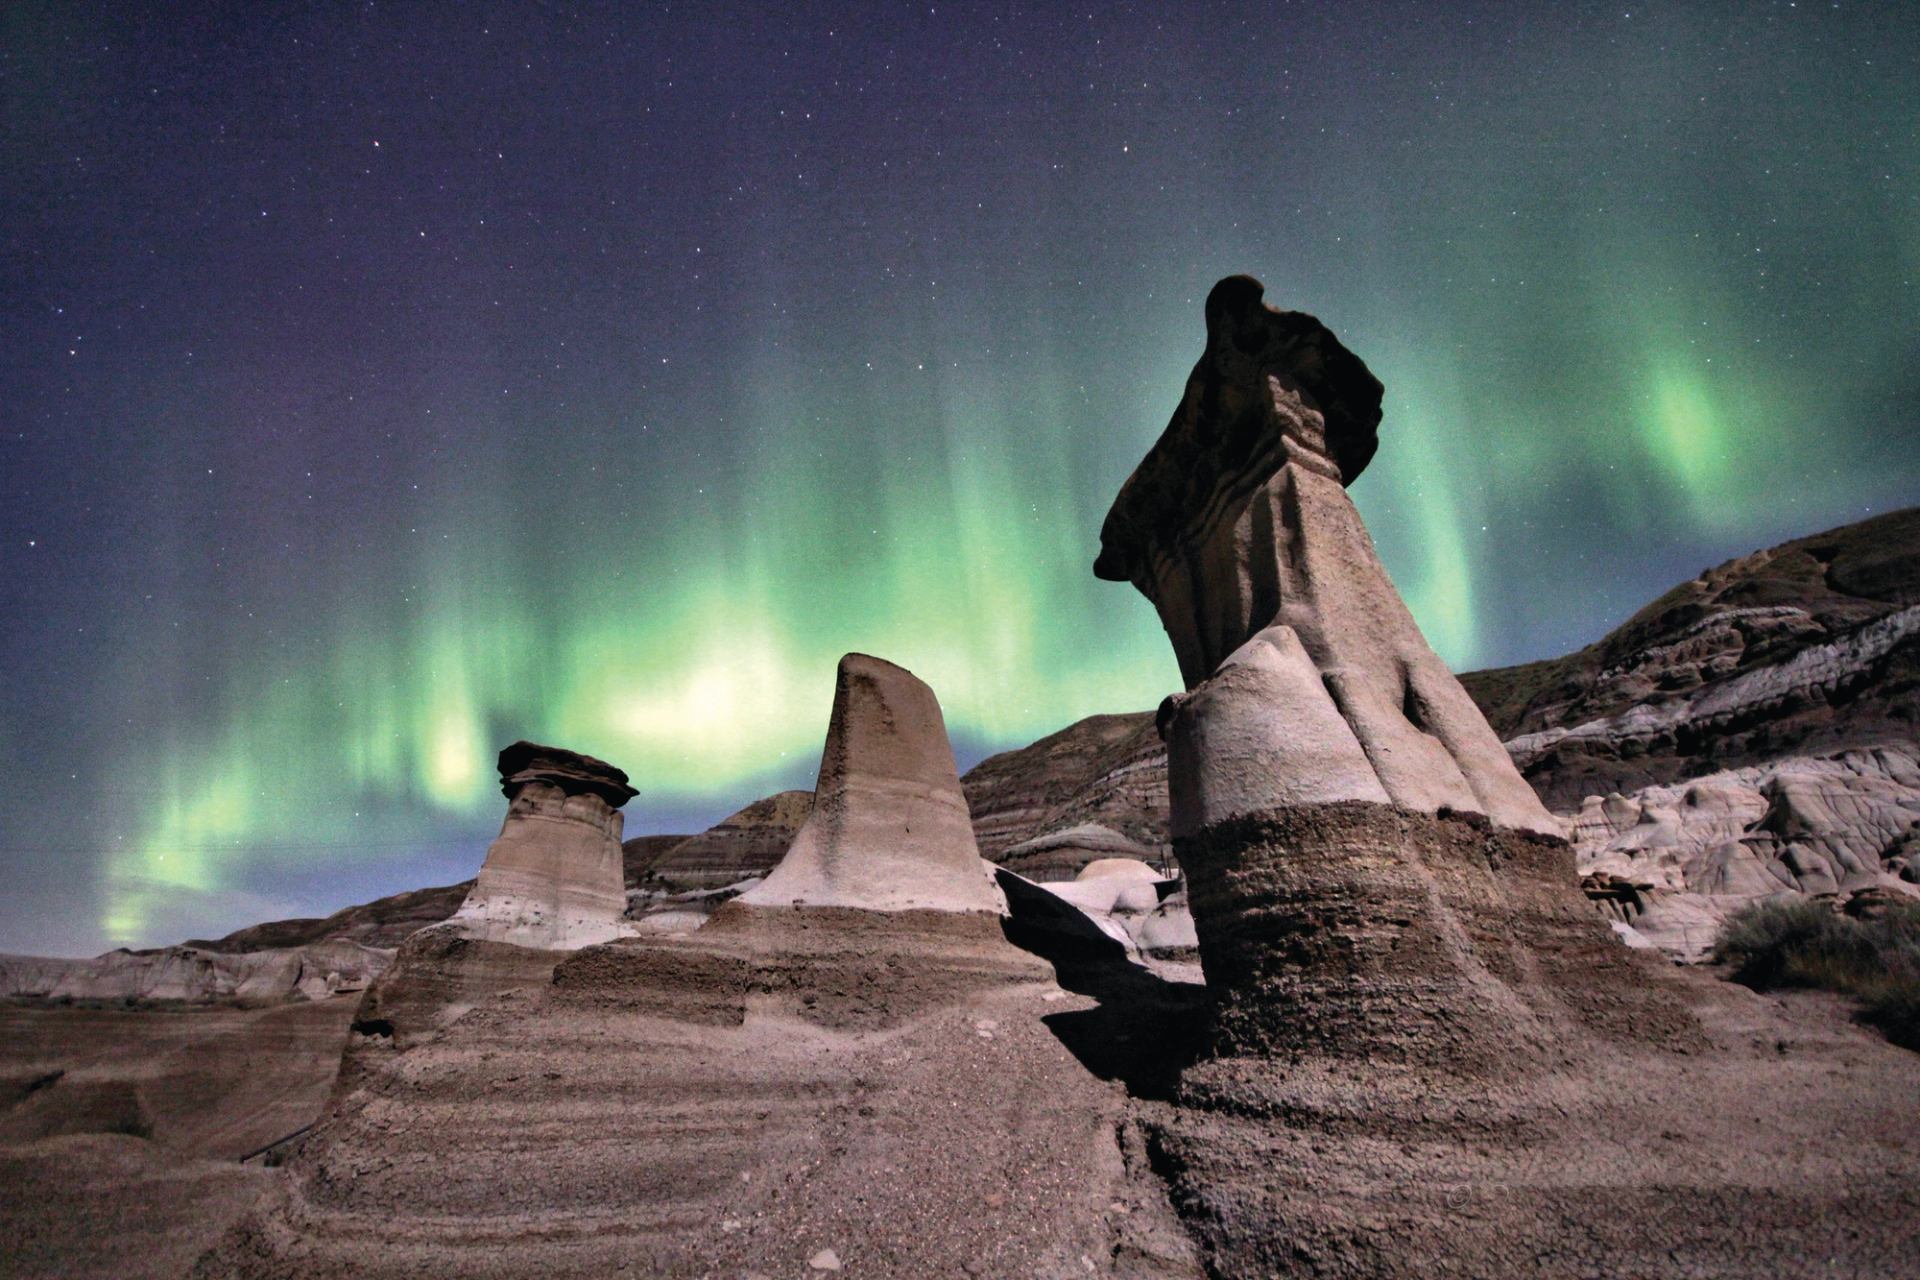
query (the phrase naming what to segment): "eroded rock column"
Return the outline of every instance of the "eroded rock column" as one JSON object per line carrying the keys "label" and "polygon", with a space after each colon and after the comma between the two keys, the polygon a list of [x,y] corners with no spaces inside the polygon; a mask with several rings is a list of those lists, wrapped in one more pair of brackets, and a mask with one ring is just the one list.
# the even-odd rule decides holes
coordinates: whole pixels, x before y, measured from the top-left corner
{"label": "eroded rock column", "polygon": [[984,873],[939,703],[932,690],[909,671],[878,658],[856,653],[844,656],[837,669],[835,695],[811,813],[787,853],[763,882],[738,900],[751,906],[845,907],[879,911],[918,909],[998,913],[1005,906]]}
{"label": "eroded rock column", "polygon": [[1570,850],[1475,705],[1425,640],[1387,575],[1346,489],[1376,452],[1382,386],[1314,317],[1266,307],[1258,281],[1236,276],[1217,284],[1206,302],[1207,344],[1168,428],[1123,487],[1103,527],[1098,576],[1132,583],[1157,606],[1188,687],[1162,704],[1158,724],[1168,745],[1171,833],[1188,881],[1203,965],[1219,1006],[1218,1049],[1482,1071],[1551,1043],[1563,998],[1553,991],[1610,942],[1575,890]]}
{"label": "eroded rock column", "polygon": [[464,936],[551,950],[573,949],[610,940],[624,933],[625,890],[621,852],[623,817],[617,810],[636,794],[623,771],[603,761],[568,750],[519,741],[502,750],[497,761],[509,809],[500,834],[489,848],[474,889],[451,922]]}

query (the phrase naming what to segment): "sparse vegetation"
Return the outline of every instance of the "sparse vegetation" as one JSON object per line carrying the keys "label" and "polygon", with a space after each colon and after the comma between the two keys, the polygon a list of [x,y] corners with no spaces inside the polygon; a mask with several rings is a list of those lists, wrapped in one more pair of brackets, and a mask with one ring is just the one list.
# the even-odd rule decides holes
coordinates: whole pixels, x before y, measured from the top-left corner
{"label": "sparse vegetation", "polygon": [[1716,944],[1714,958],[1734,966],[1734,979],[1759,990],[1787,987],[1817,988],[1852,995],[1861,1002],[1861,1019],[1877,1027],[1894,1043],[1920,1051],[1920,904],[1897,905],[1870,919],[1845,917],[1816,902],[1758,903],[1729,919]]}

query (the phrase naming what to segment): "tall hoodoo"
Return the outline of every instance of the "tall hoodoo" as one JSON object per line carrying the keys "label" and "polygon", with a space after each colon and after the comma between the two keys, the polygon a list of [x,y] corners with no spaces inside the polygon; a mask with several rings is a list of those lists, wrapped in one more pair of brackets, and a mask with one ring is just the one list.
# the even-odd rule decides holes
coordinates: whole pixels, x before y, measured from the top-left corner
{"label": "tall hoodoo", "polygon": [[1003,905],[983,870],[939,704],[932,690],[909,671],[877,658],[853,652],[842,658],[812,812],[785,856],[764,882],[739,899],[749,906],[802,905],[893,911],[917,908],[969,912],[999,912]]}
{"label": "tall hoodoo", "polygon": [[500,752],[498,766],[509,810],[499,835],[490,847],[473,890],[451,921],[466,936],[536,948],[565,951],[614,939],[624,933],[625,890],[620,843],[624,820],[618,809],[637,794],[623,771],[594,757],[519,740]]}
{"label": "tall hoodoo", "polygon": [[1267,307],[1259,281],[1237,275],[1217,283],[1206,301],[1207,344],[1167,429],[1123,487],[1103,525],[1096,576],[1132,583],[1155,604],[1176,652],[1188,692],[1167,700],[1159,722],[1168,742],[1172,835],[1189,836],[1220,820],[1297,804],[1363,799],[1418,811],[1481,813],[1500,826],[1557,834],[1561,829],[1523,781],[1477,707],[1427,643],[1388,577],[1346,489],[1375,454],[1383,388],[1362,362],[1313,316]]}

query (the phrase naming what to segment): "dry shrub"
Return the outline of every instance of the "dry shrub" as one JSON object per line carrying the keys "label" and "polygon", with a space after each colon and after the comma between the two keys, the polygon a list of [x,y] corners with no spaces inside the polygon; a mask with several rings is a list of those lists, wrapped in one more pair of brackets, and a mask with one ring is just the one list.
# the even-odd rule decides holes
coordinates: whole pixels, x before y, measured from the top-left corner
{"label": "dry shrub", "polygon": [[1817,988],[1852,995],[1860,1001],[1862,1019],[1878,1027],[1894,1043],[1920,1050],[1920,904],[1897,905],[1870,920],[1841,916],[1823,904],[1802,901],[1759,903],[1730,917],[1715,944],[1714,959],[1733,965],[1735,980],[1759,990],[1787,987]]}

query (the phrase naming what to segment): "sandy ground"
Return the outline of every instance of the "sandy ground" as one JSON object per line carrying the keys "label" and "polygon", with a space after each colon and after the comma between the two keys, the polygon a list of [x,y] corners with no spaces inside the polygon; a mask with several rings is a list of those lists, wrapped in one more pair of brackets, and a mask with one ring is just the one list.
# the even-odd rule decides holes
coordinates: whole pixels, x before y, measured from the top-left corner
{"label": "sandy ground", "polygon": [[310,1123],[321,1111],[332,1083],[357,996],[250,1009],[231,1007],[118,1009],[0,1003],[0,1276],[133,1278],[180,1275],[267,1189],[273,1177],[260,1160],[242,1166],[240,1158]]}
{"label": "sandy ground", "polygon": [[[1195,967],[1057,954],[1046,964],[991,938],[852,929],[836,918],[808,936],[743,929],[672,943],[618,944],[565,958],[553,978],[489,997],[453,1026],[403,1053],[359,1035],[364,1082],[276,1169],[189,1157],[161,1140],[101,1134],[36,1138],[0,1146],[0,1274],[12,1276],[811,1276],[914,1277],[1368,1275],[1920,1275],[1920,1059],[1853,1025],[1842,1002],[1821,996],[1759,997],[1702,972],[1670,975],[1700,1034],[1564,1060],[1467,1092],[1416,1072],[1329,1077],[1231,1058],[1195,1061],[1206,1015]],[[9,1062],[104,1053],[142,1028],[158,1062],[202,1036],[221,1042],[258,1019],[227,1011],[172,1015],[8,1010]]]}
{"label": "sandy ground", "polygon": [[497,996],[433,1040],[393,1057],[293,1157],[269,1207],[247,1219],[198,1273],[213,1276],[808,1275],[831,1256],[848,1274],[872,1276],[1199,1276],[1191,1246],[1144,1161],[1123,1088],[1090,1072],[1049,1023],[1097,1004],[1059,987],[1050,968],[1006,943],[989,917],[946,935],[934,912],[901,924],[870,913],[835,913],[810,935],[723,931],[680,944],[621,944],[578,954],[557,968],[552,984]]}

